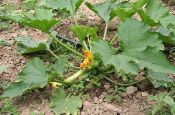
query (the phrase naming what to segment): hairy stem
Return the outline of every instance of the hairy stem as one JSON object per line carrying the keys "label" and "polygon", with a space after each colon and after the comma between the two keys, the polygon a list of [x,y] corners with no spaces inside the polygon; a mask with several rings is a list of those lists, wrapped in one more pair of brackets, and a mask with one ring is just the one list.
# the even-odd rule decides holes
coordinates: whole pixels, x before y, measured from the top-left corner
{"label": "hairy stem", "polygon": [[52,35],[50,34],[52,33],[48,33],[49,36],[55,40],[62,46],[69,51],[79,56],[79,57],[83,57],[84,59],[84,55],[83,55],[75,50],[71,48],[65,44],[60,41]]}
{"label": "hairy stem", "polygon": [[141,82],[142,81],[146,79],[146,78],[141,79],[141,80],[130,83],[126,84],[119,83],[115,82],[109,78],[105,76],[104,77],[105,79],[114,84],[119,86],[123,86],[126,87],[134,85]]}
{"label": "hairy stem", "polygon": [[48,50],[50,53],[51,54],[56,58],[59,59],[59,58],[53,51],[49,50]]}
{"label": "hairy stem", "polygon": [[72,82],[80,76],[84,74],[86,70],[79,70],[79,71],[68,78],[63,82],[66,83],[71,83]]}
{"label": "hairy stem", "polygon": [[106,27],[105,28],[103,40],[106,40],[107,31],[108,27],[108,23],[106,23]]}
{"label": "hairy stem", "polygon": [[110,44],[114,44],[113,43],[116,39],[117,38],[117,34],[115,34],[115,35],[112,39],[110,43]]}

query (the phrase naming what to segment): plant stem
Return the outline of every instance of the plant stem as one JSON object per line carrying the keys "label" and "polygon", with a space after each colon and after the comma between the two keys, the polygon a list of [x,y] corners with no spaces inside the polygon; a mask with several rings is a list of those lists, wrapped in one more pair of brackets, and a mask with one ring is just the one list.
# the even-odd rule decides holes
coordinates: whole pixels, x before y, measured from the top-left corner
{"label": "plant stem", "polygon": [[85,73],[86,70],[79,70],[79,71],[68,78],[63,82],[66,83],[71,83],[72,82],[80,76]]}
{"label": "plant stem", "polygon": [[117,34],[115,34],[115,35],[112,39],[110,43],[110,44],[114,44],[113,43],[116,39],[117,38]]}
{"label": "plant stem", "polygon": [[59,59],[59,58],[53,51],[49,50],[48,50],[55,58]]}
{"label": "plant stem", "polygon": [[126,84],[119,83],[115,82],[109,78],[105,76],[104,77],[105,79],[114,84],[119,86],[123,86],[126,87],[134,85],[146,79],[146,78],[141,79],[141,80],[130,83]]}
{"label": "plant stem", "polygon": [[86,50],[90,50],[89,49],[85,41],[83,41],[83,46]]}
{"label": "plant stem", "polygon": [[106,27],[105,28],[103,40],[106,40],[107,31],[108,27],[108,23],[106,23]]}
{"label": "plant stem", "polygon": [[75,50],[71,48],[65,44],[58,40],[58,39],[51,35],[51,33],[48,33],[49,36],[55,40],[62,46],[69,51],[79,56],[79,57],[83,57],[84,59],[84,55],[83,55]]}

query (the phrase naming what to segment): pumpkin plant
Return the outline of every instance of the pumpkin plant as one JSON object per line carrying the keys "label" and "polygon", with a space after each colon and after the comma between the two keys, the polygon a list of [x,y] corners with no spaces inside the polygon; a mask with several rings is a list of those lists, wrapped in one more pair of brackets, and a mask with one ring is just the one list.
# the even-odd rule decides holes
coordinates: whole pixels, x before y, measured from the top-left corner
{"label": "pumpkin plant", "polygon": [[[175,66],[168,60],[163,52],[164,50],[164,43],[173,43],[173,39],[163,31],[159,32],[157,28],[161,27],[166,28],[169,33],[174,32],[173,27],[173,21],[169,23],[164,21],[166,18],[171,19],[175,17],[168,12],[159,2],[159,0],[140,0],[134,3],[126,1],[122,2],[116,1],[108,1],[95,5],[88,3],[85,4],[105,21],[106,25],[103,39],[97,34],[98,28],[90,27],[83,25],[79,25],[75,18],[76,12],[83,0],[46,0],[46,5],[50,8],[36,8],[34,13],[21,12],[17,14],[8,14],[4,16],[8,19],[29,27],[37,29],[47,34],[49,39],[47,41],[35,42],[30,37],[20,37],[16,38],[17,46],[18,51],[23,54],[28,54],[43,51],[50,52],[57,60],[54,65],[53,72],[48,72],[43,61],[38,58],[34,58],[28,61],[15,82],[10,84],[9,86],[0,97],[1,98],[11,98],[22,95],[27,92],[36,88],[43,88],[50,84],[54,89],[51,100],[51,106],[54,112],[60,114],[66,113],[69,114],[76,114],[82,105],[81,97],[72,95],[66,92],[66,87],[72,84],[83,75],[89,72],[98,70],[99,68],[104,74],[108,70],[115,70],[116,74],[122,72],[126,74],[137,75],[140,71],[144,71],[149,76],[144,79],[165,81],[172,83],[175,82],[168,76],[171,74],[175,74]],[[76,25],[72,25],[71,29],[79,39],[80,44],[82,44],[82,53],[64,43],[56,37],[56,33],[51,29],[60,21],[54,17],[53,9],[61,10],[65,9],[70,13],[74,20]],[[84,60],[79,65],[79,71],[68,77],[64,78],[65,62],[53,52],[51,47],[53,42],[56,42],[60,46],[74,55],[79,56],[79,58]],[[108,23],[116,16],[120,17],[121,22],[118,27],[116,34],[120,44],[118,47],[114,47],[110,42],[106,40],[106,36],[108,27]],[[132,16],[137,13],[141,16],[141,20],[134,19]],[[123,86],[132,85],[139,82],[129,83],[130,84],[115,83],[115,84]],[[165,14],[157,13],[161,15],[153,15],[159,11],[159,7],[163,10]],[[114,83],[111,79],[107,77],[105,78]],[[160,80],[155,76],[160,75]],[[156,5],[151,3],[156,1]],[[155,11],[151,9],[158,9]],[[146,9],[142,8],[146,6]]]}

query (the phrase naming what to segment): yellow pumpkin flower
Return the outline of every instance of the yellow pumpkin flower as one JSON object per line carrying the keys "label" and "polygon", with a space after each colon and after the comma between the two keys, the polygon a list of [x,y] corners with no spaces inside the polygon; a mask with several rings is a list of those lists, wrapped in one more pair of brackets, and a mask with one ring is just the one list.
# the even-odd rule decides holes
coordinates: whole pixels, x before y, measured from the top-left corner
{"label": "yellow pumpkin flower", "polygon": [[93,63],[93,57],[91,51],[87,50],[84,50],[83,48],[83,52],[85,56],[85,57],[84,61],[80,64],[80,68],[83,69],[85,69],[90,68],[90,67]]}

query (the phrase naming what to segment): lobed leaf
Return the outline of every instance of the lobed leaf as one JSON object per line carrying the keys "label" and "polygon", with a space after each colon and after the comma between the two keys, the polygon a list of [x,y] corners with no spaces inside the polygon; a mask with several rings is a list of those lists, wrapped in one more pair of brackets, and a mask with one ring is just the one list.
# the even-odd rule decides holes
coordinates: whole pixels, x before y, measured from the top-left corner
{"label": "lobed leaf", "polygon": [[153,84],[155,88],[162,87],[166,87],[167,89],[167,87],[172,85],[174,81],[172,80],[168,74],[162,73],[158,73],[151,71],[153,70],[148,70],[147,75],[148,73],[148,78],[149,78],[151,83]]}
{"label": "lobed leaf", "polygon": [[82,99],[81,101],[80,97],[76,96],[66,96],[66,94],[64,90],[62,89],[56,89],[53,94],[51,101],[51,107],[56,114],[62,114],[66,113],[73,114],[79,111],[79,108],[83,107],[82,106]]}
{"label": "lobed leaf", "polygon": [[35,14],[27,13],[23,14],[25,13],[18,13],[20,12],[16,13],[18,12],[11,13],[7,15],[6,16],[7,19],[14,21],[23,25],[31,27],[42,31],[46,33],[48,33],[51,28],[56,24],[59,22],[59,21],[53,18],[54,14],[53,14],[52,10],[40,8],[39,8],[35,10]]}
{"label": "lobed leaf", "polygon": [[138,11],[138,12],[143,20],[147,23],[154,26],[154,25],[158,25],[164,27],[162,28],[166,28],[169,32],[169,33],[173,33],[173,37],[172,38],[172,34],[169,36],[164,36],[164,33],[160,32],[161,31],[156,31],[161,33],[158,34],[161,34],[164,38],[161,39],[166,43],[175,45],[173,44],[175,44],[175,38],[174,40],[175,32],[175,17],[170,13],[169,13],[168,9],[164,6],[162,4],[160,1],[161,0],[149,0],[148,5],[147,3],[146,7],[144,11]]}
{"label": "lobed leaf", "polygon": [[11,84],[10,85],[4,92],[0,97],[1,98],[5,98],[7,97],[12,98],[18,96],[20,96],[30,90],[34,88],[42,88],[47,85],[48,81],[48,76],[46,72],[45,65],[44,67],[44,62],[38,58],[33,58],[33,59],[28,61],[26,65],[19,75],[17,81]]}
{"label": "lobed leaf", "polygon": [[71,15],[74,16],[76,15],[76,11],[77,11],[79,7],[82,3],[84,0],[47,0],[47,6],[53,9],[58,9],[62,10],[65,9],[70,12]]}
{"label": "lobed leaf", "polygon": [[143,23],[133,19],[127,19],[125,22],[121,23],[118,29],[118,35],[119,39],[121,42],[123,47],[123,51],[116,55],[109,43],[107,41],[97,40],[99,41],[94,41],[92,46],[93,52],[94,53],[99,53],[99,54],[102,58],[103,63],[106,65],[113,65],[116,69],[118,71],[123,71],[127,73],[137,74],[140,68],[141,69],[148,68],[155,72],[170,73],[175,73],[175,66],[170,63],[166,58],[166,57],[160,50],[164,49],[162,42],[158,39],[158,35],[151,32],[150,28],[146,25]]}
{"label": "lobed leaf", "polygon": [[33,41],[31,38],[27,37],[19,37],[15,39],[17,43],[17,49],[20,53],[25,54],[32,53],[40,51],[45,51],[50,49],[50,45],[49,47],[50,43],[48,42],[41,42]]}

